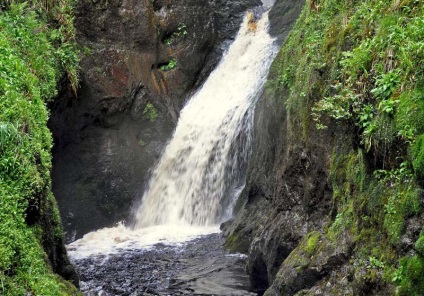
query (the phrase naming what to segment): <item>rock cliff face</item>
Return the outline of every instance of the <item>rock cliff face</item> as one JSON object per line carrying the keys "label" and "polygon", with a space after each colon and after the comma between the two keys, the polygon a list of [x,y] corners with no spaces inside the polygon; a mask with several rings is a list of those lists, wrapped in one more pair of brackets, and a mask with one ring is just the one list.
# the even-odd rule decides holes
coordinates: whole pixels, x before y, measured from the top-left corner
{"label": "rock cliff face", "polygon": [[[424,288],[421,274],[424,270],[424,218],[422,210],[423,200],[417,161],[413,162],[415,173],[410,162],[411,154],[403,148],[405,138],[398,138],[405,106],[410,104],[407,113],[416,120],[407,122],[416,126],[417,135],[422,133],[423,126],[415,115],[424,113],[424,107],[413,106],[413,94],[422,82],[422,76],[416,81],[406,79],[401,83],[394,83],[384,99],[398,100],[398,109],[389,116],[381,112],[381,96],[376,95],[381,78],[394,68],[396,73],[405,73],[402,64],[394,61],[402,58],[391,53],[386,59],[380,60],[392,45],[390,40],[387,44],[370,46],[362,57],[368,62],[360,71],[351,70],[359,64],[358,54],[368,40],[384,40],[386,31],[382,30],[388,19],[398,19],[403,13],[412,24],[414,18],[422,18],[423,9],[417,6],[407,11],[394,6],[383,11],[380,19],[373,20],[372,29],[359,21],[367,18],[362,15],[378,8],[373,1],[334,2],[330,1],[307,1],[294,28],[271,67],[268,84],[256,107],[254,145],[248,172],[247,184],[238,202],[234,219],[221,225],[227,237],[226,245],[230,250],[248,253],[247,269],[253,289],[267,296],[280,295],[422,295]],[[338,82],[345,87],[353,85],[352,93],[356,95],[347,109],[350,113],[358,102],[365,100],[372,112],[370,122],[375,130],[365,132],[360,117],[355,121],[348,116],[341,121],[336,109],[340,105],[328,103],[338,95]],[[286,35],[286,31],[280,32],[281,23],[291,24],[299,15],[301,4],[296,1],[282,0],[277,2],[271,15],[280,15],[279,21],[274,20],[271,31]],[[328,112],[316,120],[323,108]],[[348,99],[340,94],[342,105]],[[387,61],[391,60],[389,68],[383,68]],[[377,75],[379,66],[385,74]],[[291,12],[291,17],[287,18],[283,12]],[[414,32],[409,42],[414,43],[415,37]]]}
{"label": "rock cliff face", "polygon": [[[249,253],[247,269],[250,276],[253,290],[263,291],[272,283],[282,262],[296,246],[300,239],[312,229],[320,228],[323,222],[320,218],[329,211],[329,193],[326,181],[326,172],[322,169],[325,165],[326,158],[331,151],[327,146],[328,139],[305,143],[295,132],[290,130],[287,115],[285,111],[284,94],[272,92],[268,87],[256,106],[255,116],[254,145],[250,163],[247,184],[237,204],[244,204],[237,214],[235,219],[229,227],[225,225],[225,233],[229,235],[226,244],[230,250]],[[271,31],[284,40],[299,15],[304,1],[277,1],[270,13]]]}
{"label": "rock cliff face", "polygon": [[76,97],[72,92],[64,91],[51,107],[52,113],[49,124],[54,136],[53,163],[53,190],[58,200],[68,240],[77,238],[90,231],[127,219],[130,215],[130,208],[142,193],[151,169],[172,132],[181,109],[189,94],[196,90],[220,58],[226,41],[234,36],[244,11],[261,1],[190,0],[176,1],[169,0],[113,1],[78,1],[75,22],[79,43],[85,48],[81,66],[81,84]]}

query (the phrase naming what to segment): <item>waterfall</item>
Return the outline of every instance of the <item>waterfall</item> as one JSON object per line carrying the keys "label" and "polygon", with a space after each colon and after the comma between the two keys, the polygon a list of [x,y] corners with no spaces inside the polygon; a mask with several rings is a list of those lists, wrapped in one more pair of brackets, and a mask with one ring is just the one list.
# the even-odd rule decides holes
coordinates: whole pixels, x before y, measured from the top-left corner
{"label": "waterfall", "polygon": [[[143,196],[141,206],[135,210],[135,221],[131,229],[121,223],[112,228],[106,228],[86,234],[83,238],[68,245],[67,249],[72,258],[83,258],[98,254],[108,254],[131,248],[137,249],[151,246],[159,242],[171,244],[183,242],[196,236],[219,231],[217,224],[231,216],[236,199],[243,188],[250,146],[254,104],[263,88],[270,64],[277,51],[274,41],[267,32],[268,24],[268,13],[264,11],[258,20],[253,13],[248,13],[244,19],[238,34],[219,64],[201,88],[194,94],[182,111],[174,134],[152,174],[148,187]],[[269,8],[268,2],[272,4],[273,0],[265,0],[264,7]]]}
{"label": "waterfall", "polygon": [[258,21],[251,12],[246,15],[236,38],[218,66],[211,74],[203,86],[189,101],[182,111],[174,134],[154,171],[147,189],[142,198],[142,204],[136,212],[135,229],[156,225],[172,224],[191,225],[210,225],[218,223],[227,218],[236,199],[238,190],[242,186],[245,167],[250,149],[252,117],[254,102],[265,81],[269,66],[275,50],[273,39],[267,34],[268,20],[267,12]]}

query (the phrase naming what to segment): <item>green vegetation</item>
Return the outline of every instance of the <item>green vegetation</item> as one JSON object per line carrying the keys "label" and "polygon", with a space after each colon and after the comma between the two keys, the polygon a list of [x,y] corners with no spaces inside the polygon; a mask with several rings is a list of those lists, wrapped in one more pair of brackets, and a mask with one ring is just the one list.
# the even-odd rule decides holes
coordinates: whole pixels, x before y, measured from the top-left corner
{"label": "green vegetation", "polygon": [[424,283],[422,277],[424,273],[424,258],[419,256],[414,256],[410,257],[405,257],[401,258],[398,269],[393,273],[392,281],[399,286],[396,292],[397,295],[421,295],[424,290]]}
{"label": "green vegetation", "polygon": [[306,242],[305,250],[306,252],[309,256],[313,254],[315,251],[317,247],[321,234],[318,232],[310,232],[306,237],[307,241]]}
{"label": "green vegetation", "polygon": [[153,104],[149,103],[147,103],[146,106],[143,111],[143,116],[151,122],[157,121],[156,120],[158,116],[158,113]]}
{"label": "green vegetation", "polygon": [[421,234],[418,240],[417,240],[415,245],[415,249],[419,255],[420,254],[423,258],[424,256],[424,233],[421,233]]}
{"label": "green vegetation", "polygon": [[424,178],[424,6],[421,0],[379,0],[349,1],[317,0],[306,6],[271,69],[271,80],[267,87],[284,99],[291,135],[301,135],[304,141],[314,133],[331,126],[345,141],[334,141],[334,150],[330,164],[330,179],[333,191],[332,216],[325,233],[333,241],[347,234],[354,237],[354,282],[374,283],[381,287],[382,283],[393,288],[393,294],[404,295],[420,295],[424,290],[423,265],[423,242],[422,234],[413,247],[409,246],[407,250],[401,248],[401,240],[410,218],[419,216],[422,212],[422,186]]}
{"label": "green vegetation", "polygon": [[162,71],[168,71],[174,69],[177,65],[177,60],[174,58],[169,61],[169,62],[165,64],[160,66],[159,69]]}
{"label": "green vegetation", "polygon": [[183,23],[181,23],[178,27],[176,31],[174,32],[168,37],[164,39],[164,43],[170,46],[172,45],[182,38],[188,35],[187,28],[187,26]]}
{"label": "green vegetation", "polygon": [[58,276],[54,274],[42,245],[51,243],[50,248],[54,248],[63,244],[60,219],[55,200],[50,190],[51,183],[50,178],[52,137],[47,127],[48,111],[45,104],[57,94],[56,85],[63,76],[67,77],[75,92],[77,85],[78,53],[75,46],[71,3],[65,1],[57,2],[53,1],[43,2],[31,1],[19,3],[15,1],[2,1],[1,5],[3,10],[0,15],[0,198],[0,295],[76,295],[76,289]]}
{"label": "green vegetation", "polygon": [[424,180],[424,134],[422,134],[415,139],[415,143],[413,143],[412,150],[413,151],[412,156],[412,162],[415,173],[416,176],[418,180]]}

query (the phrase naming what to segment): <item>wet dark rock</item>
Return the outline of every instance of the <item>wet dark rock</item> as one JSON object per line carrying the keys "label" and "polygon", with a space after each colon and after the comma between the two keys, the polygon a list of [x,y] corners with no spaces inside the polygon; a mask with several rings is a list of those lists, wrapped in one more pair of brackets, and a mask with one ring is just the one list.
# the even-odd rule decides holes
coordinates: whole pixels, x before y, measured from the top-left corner
{"label": "wet dark rock", "polygon": [[[339,258],[337,252],[330,249],[319,254],[312,260],[303,254],[301,249],[297,251],[304,237],[313,231],[323,229],[327,222],[326,217],[330,215],[332,195],[331,186],[328,182],[328,161],[331,157],[333,141],[346,141],[346,139],[334,139],[328,131],[323,131],[318,135],[308,137],[306,141],[296,133],[284,134],[287,129],[287,119],[283,100],[275,98],[277,94],[268,89],[257,104],[255,116],[255,139],[246,188],[241,197],[244,205],[237,215],[233,223],[226,232],[227,238],[226,245],[230,250],[246,252],[248,254],[247,267],[252,287],[255,291],[264,292],[271,285],[268,295],[292,295],[304,289],[308,289],[335,270],[341,268],[346,260],[345,250]],[[290,261],[290,257],[297,253],[304,264],[301,271],[297,270],[299,266]],[[296,127],[290,129],[302,134],[300,126]],[[313,135],[312,125],[309,134]]]}
{"label": "wet dark rock", "polygon": [[299,13],[303,6],[306,1],[297,1],[277,0],[274,5],[269,14],[270,24],[270,34],[274,36],[278,36],[282,40],[287,36],[299,15]]}
{"label": "wet dark rock", "polygon": [[[320,280],[327,276],[330,272],[345,264],[349,258],[352,248],[352,239],[347,235],[348,239],[336,241],[332,241],[326,237],[317,232],[313,232],[309,235],[305,236],[298,245],[283,262],[270,288],[266,291],[265,296],[282,295],[293,295],[300,290],[304,290],[313,286]],[[309,240],[314,240],[312,244]]]}
{"label": "wet dark rock", "polygon": [[[319,284],[344,267],[351,251],[351,241],[338,245],[324,237],[320,237],[318,252],[305,251],[305,237],[323,229],[331,212],[332,189],[328,181],[329,161],[334,143],[338,141],[345,142],[350,140],[342,138],[335,139],[330,131],[316,131],[312,123],[308,130],[303,130],[301,122],[290,121],[287,117],[284,99],[285,94],[268,88],[257,104],[255,114],[255,138],[246,187],[238,203],[242,204],[232,224],[225,227],[226,245],[231,251],[239,251],[248,254],[247,267],[252,289],[260,293],[266,290],[267,295],[293,295],[314,289],[318,292]],[[303,6],[298,1],[277,1],[271,16],[271,31],[284,39]],[[271,68],[270,76],[274,75]]]}
{"label": "wet dark rock", "polygon": [[94,0],[96,1],[77,1],[75,24],[79,43],[85,48],[81,66],[81,79],[77,97],[65,87],[59,96],[51,105],[51,115],[49,126],[53,133],[55,145],[53,149],[53,191],[58,200],[68,241],[75,239],[92,230],[111,225],[130,216],[130,208],[142,193],[149,176],[149,171],[158,159],[165,144],[173,131],[179,112],[188,96],[201,84],[219,60],[226,45],[226,40],[233,38],[239,26],[244,10],[261,2],[257,0],[232,1],[224,0],[186,0],[178,1],[166,0],[146,1]]}
{"label": "wet dark rock", "polygon": [[170,246],[158,244],[147,250],[125,250],[120,253],[106,256],[102,255],[74,261],[81,276],[81,291],[87,296],[100,294],[105,296],[120,295],[248,295],[257,295],[248,291],[248,278],[244,270],[245,258],[239,255],[231,255],[222,248],[223,238],[218,234],[213,234],[196,239],[181,246]]}
{"label": "wet dark rock", "polygon": [[[40,200],[36,210],[38,212],[36,215],[38,219],[36,222],[41,230],[40,242],[41,242],[43,249],[48,259],[48,264],[54,272],[58,274],[64,279],[69,281],[78,288],[79,286],[79,280],[78,275],[74,267],[71,263],[67,254],[67,251],[64,244],[64,239],[61,232],[62,228],[59,220],[53,217],[51,213],[57,213],[57,205],[53,197],[50,192],[49,198],[44,198]],[[57,235],[59,231],[60,235]]]}
{"label": "wet dark rock", "polygon": [[418,239],[421,232],[424,227],[424,214],[423,214],[419,217],[413,217],[407,221],[406,227],[405,228],[405,232],[402,236],[400,240],[400,249],[402,249],[402,251],[406,253],[414,249],[415,243]]}

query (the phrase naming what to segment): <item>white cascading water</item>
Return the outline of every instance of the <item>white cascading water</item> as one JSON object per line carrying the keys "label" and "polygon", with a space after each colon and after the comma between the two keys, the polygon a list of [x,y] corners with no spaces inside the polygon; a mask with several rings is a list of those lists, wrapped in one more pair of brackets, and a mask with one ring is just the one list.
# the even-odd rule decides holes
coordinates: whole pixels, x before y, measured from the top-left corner
{"label": "white cascading water", "polygon": [[122,248],[151,245],[158,242],[180,242],[197,235],[218,231],[217,224],[230,217],[235,202],[244,184],[244,173],[251,142],[251,129],[253,118],[253,105],[265,82],[270,64],[276,52],[275,40],[267,34],[268,24],[268,13],[264,12],[259,20],[255,21],[252,13],[247,14],[236,38],[218,66],[211,74],[203,86],[189,101],[182,111],[174,134],[154,171],[148,187],[142,198],[142,204],[135,212],[135,222],[132,230],[121,225],[114,228],[103,229],[86,235],[81,239],[67,246],[71,256],[82,257],[97,253],[110,253]]}
{"label": "white cascading water", "polygon": [[222,207],[232,203],[236,196],[224,196],[228,193],[227,188],[237,181],[241,166],[247,161],[250,143],[251,109],[258,92],[264,83],[269,66],[270,56],[274,49],[273,40],[267,33],[267,16],[255,23],[253,13],[248,13],[236,39],[219,65],[203,86],[191,99],[182,111],[176,130],[152,176],[149,186],[142,199],[142,206],[137,210],[135,228],[141,228],[153,225],[174,224],[209,225],[221,222],[227,211]]}

